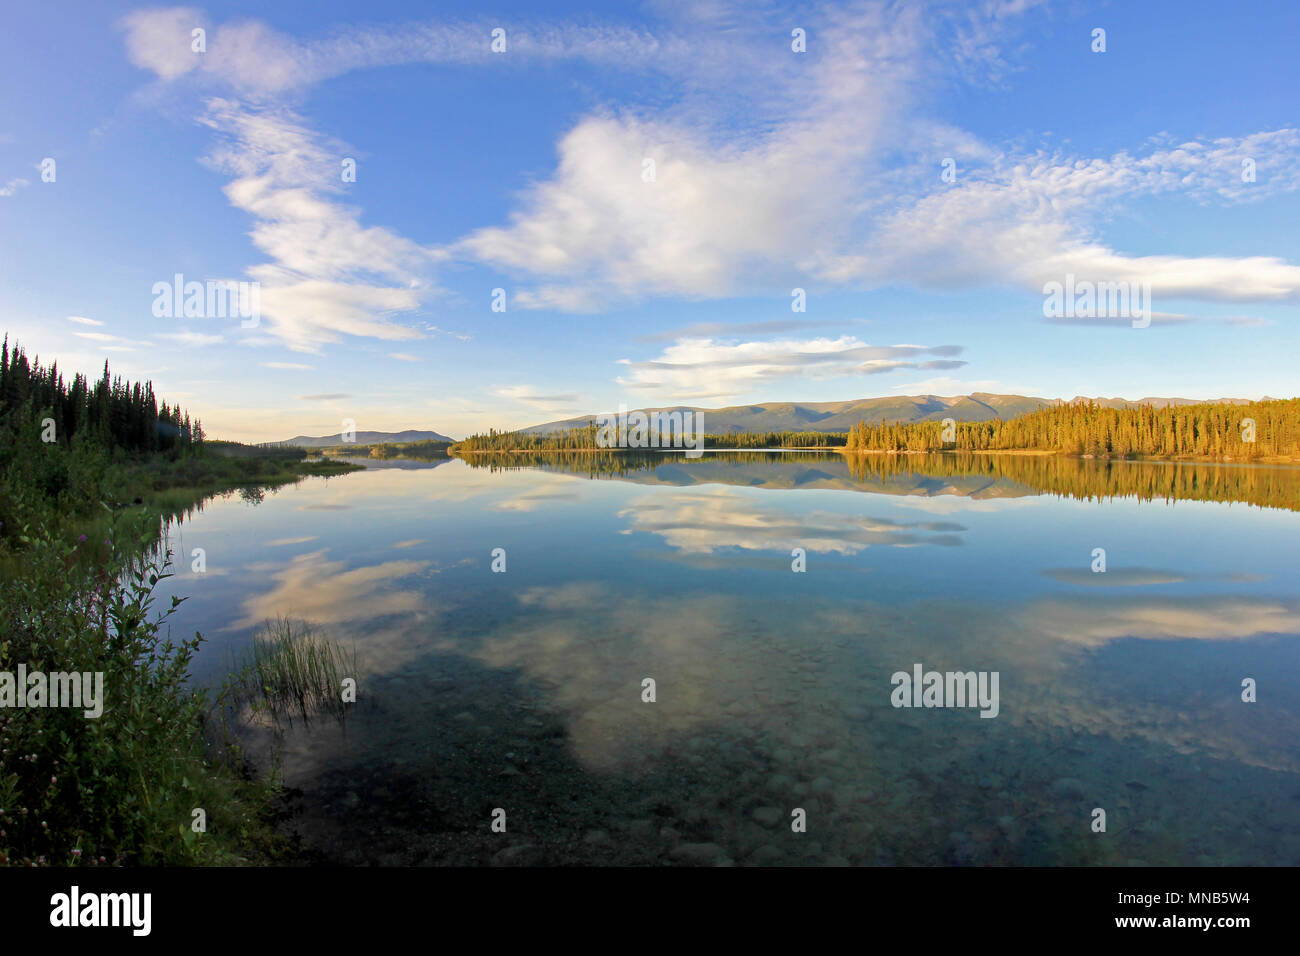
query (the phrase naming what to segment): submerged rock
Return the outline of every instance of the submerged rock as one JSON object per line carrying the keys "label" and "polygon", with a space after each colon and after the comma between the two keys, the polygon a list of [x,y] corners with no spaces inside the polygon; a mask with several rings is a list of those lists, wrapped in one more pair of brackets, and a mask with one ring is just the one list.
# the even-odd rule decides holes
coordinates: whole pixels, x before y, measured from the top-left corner
{"label": "submerged rock", "polygon": [[732,862],[722,847],[714,843],[685,843],[674,848],[669,855],[671,859],[689,865],[731,866]]}
{"label": "submerged rock", "polygon": [[767,782],[768,789],[780,793],[788,792],[794,784],[794,780],[787,775],[778,773],[773,775]]}
{"label": "submerged rock", "polygon": [[1052,785],[1051,790],[1055,796],[1068,799],[1081,799],[1086,796],[1087,790],[1084,784],[1078,778],[1059,778]]}
{"label": "submerged rock", "polygon": [[748,864],[759,866],[780,864],[785,859],[786,853],[779,848],[770,844],[765,844],[750,854],[746,861]]}
{"label": "submerged rock", "polygon": [[502,866],[536,866],[542,864],[544,855],[541,848],[533,844],[522,844],[506,848],[493,855],[493,865]]}
{"label": "submerged rock", "polygon": [[783,816],[781,810],[776,807],[770,806],[763,806],[755,809],[752,813],[752,817],[756,822],[765,827],[770,828],[775,827],[781,820]]}

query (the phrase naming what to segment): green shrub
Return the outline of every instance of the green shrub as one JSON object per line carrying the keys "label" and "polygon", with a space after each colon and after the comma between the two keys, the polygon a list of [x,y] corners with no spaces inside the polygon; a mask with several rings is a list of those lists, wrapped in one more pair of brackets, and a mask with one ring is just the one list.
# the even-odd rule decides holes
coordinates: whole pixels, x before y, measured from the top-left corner
{"label": "green shrub", "polygon": [[[131,864],[232,863],[276,851],[269,815],[273,786],[248,777],[238,765],[238,753],[221,740],[204,740],[202,731],[209,706],[204,693],[188,685],[189,665],[202,637],[172,641],[166,621],[181,599],[159,615],[153,609],[153,589],[165,574],[165,560],[138,557],[139,530],[118,522],[108,537],[65,544],[44,523],[26,527],[18,537],[25,571],[0,579],[0,671],[15,672],[20,662],[30,671],[103,672],[103,714],[96,720],[78,708],[0,708],[0,862],[27,864]],[[191,827],[195,808],[206,812],[206,833],[198,833]],[[80,569],[89,557],[91,570]]]}

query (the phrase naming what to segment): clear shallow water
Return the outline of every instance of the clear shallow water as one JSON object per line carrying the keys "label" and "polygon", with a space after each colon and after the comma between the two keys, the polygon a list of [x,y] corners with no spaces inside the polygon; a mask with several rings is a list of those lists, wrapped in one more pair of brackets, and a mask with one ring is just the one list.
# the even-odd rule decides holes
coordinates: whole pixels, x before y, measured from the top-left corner
{"label": "clear shallow water", "polygon": [[[933,458],[859,464],[837,455],[717,455],[693,462],[665,455],[638,471],[593,480],[580,462],[533,458],[523,468],[405,463],[283,489],[255,507],[234,497],[213,502],[170,536],[178,557],[205,548],[206,575],[179,559],[169,592],[188,596],[173,627],[207,636],[198,677],[213,681],[265,618],[302,617],[359,650],[361,700],[345,730],[325,723],[293,730],[284,741],[285,782],[298,790],[294,827],[312,859],[349,863],[1125,864],[1300,864],[1300,561],[1300,512],[1220,501],[1120,498],[1137,472],[1090,462],[1001,466]],[[975,709],[894,709],[890,676],[919,662],[929,671],[999,671],[1000,715],[982,720]],[[1295,471],[1252,474],[1243,499],[1263,480],[1285,506]],[[1240,701],[1243,677],[1258,681],[1258,704]],[[807,811],[807,833],[790,832],[791,809]],[[506,549],[507,573],[491,573],[492,549]],[[1090,832],[1094,807],[1107,811],[1107,833]],[[807,550],[807,572],[791,572],[792,548]],[[1107,550],[1107,573],[1092,573],[1093,548]],[[496,807],[507,812],[506,834],[488,829]],[[641,702],[644,677],[656,679],[657,702]],[[1045,490],[1103,496],[1084,501]],[[1207,487],[1200,471],[1185,486]]]}

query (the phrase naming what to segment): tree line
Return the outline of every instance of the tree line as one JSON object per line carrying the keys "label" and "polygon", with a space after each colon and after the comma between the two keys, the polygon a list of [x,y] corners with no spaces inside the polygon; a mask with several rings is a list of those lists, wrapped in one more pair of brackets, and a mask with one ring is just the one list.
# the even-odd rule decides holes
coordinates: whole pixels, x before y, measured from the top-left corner
{"label": "tree line", "polygon": [[[593,422],[586,426],[547,433],[491,430],[487,433],[473,435],[451,446],[451,452],[526,451],[556,451],[591,450],[599,448],[598,437],[600,430]],[[737,449],[776,448],[839,447],[846,444],[846,433],[785,431],[741,432],[723,434],[705,434],[703,447]],[[670,447],[666,440],[663,447]]]}
{"label": "tree line", "polygon": [[[1253,460],[1300,457],[1300,398],[1238,404],[1223,402],[1161,407],[1149,404],[1113,409],[1088,400],[1043,407],[1010,419],[956,423],[946,428],[943,422],[855,424],[846,433],[785,431],[747,432],[705,435],[704,447],[718,449],[842,447],[850,451],[914,452],[1032,450],[1098,458],[1154,457]],[[472,436],[451,446],[450,452],[587,451],[597,450],[599,430],[594,422],[584,427],[547,433],[496,430]]]}
{"label": "tree line", "polygon": [[737,432],[725,434],[707,434],[705,438],[705,446],[711,448],[755,449],[760,448],[792,448],[841,447],[846,446],[847,436],[845,432],[785,431],[749,432]]}
{"label": "tree line", "polygon": [[490,429],[488,433],[473,435],[449,447],[452,452],[513,451],[589,450],[598,448],[597,435],[599,430],[593,422],[586,426],[547,433],[536,433]]}
{"label": "tree line", "polygon": [[1046,407],[1010,419],[957,423],[948,431],[941,422],[894,424],[861,422],[848,430],[847,450],[896,452],[1032,450],[1106,458],[1148,457],[1177,458],[1186,457],[1241,460],[1300,456],[1300,398],[1240,404],[1220,403],[1158,407],[1147,404],[1126,408],[1108,408],[1087,400]]}
{"label": "tree line", "polygon": [[128,382],[110,375],[107,360],[101,377],[93,383],[78,372],[68,383],[54,362],[48,368],[29,358],[19,345],[10,347],[7,334],[0,346],[0,426],[12,440],[21,433],[40,434],[43,442],[69,446],[77,438],[106,450],[148,454],[158,452],[181,453],[202,444],[204,435],[201,423],[177,406],[159,405],[150,382]]}

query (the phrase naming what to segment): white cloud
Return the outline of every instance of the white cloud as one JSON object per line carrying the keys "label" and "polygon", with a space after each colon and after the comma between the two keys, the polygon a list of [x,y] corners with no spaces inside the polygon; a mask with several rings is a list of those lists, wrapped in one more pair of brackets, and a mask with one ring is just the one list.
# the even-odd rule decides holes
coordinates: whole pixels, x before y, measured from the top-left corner
{"label": "white cloud", "polygon": [[323,143],[293,112],[280,109],[253,109],[229,100],[213,99],[201,121],[227,138],[209,157],[210,164],[236,177],[224,189],[232,204],[253,216],[252,242],[272,260],[248,269],[248,275],[260,284],[260,305],[265,330],[297,351],[318,351],[322,343],[337,342],[344,335],[367,336],[394,341],[422,338],[422,332],[393,320],[392,315],[413,310],[432,288],[431,267],[442,256],[380,226],[361,226],[358,211],[342,203],[341,157],[350,154],[345,145]]}
{"label": "white cloud", "polygon": [[[813,45],[806,57],[786,53],[787,16],[779,11],[718,2],[669,12],[669,26],[655,33],[619,27],[523,24],[508,29],[510,55],[499,58],[487,49],[492,23],[442,23],[366,28],[309,40],[285,36],[257,20],[209,26],[207,53],[191,53],[189,32],[203,17],[191,8],[139,11],[123,20],[128,56],[169,84],[186,77],[219,92],[201,120],[228,139],[210,161],[233,177],[226,196],[254,219],[252,241],[270,260],[247,270],[261,285],[266,332],[297,351],[313,352],[350,334],[398,342],[443,332],[430,325],[419,331],[400,320],[437,291],[432,270],[450,258],[478,261],[519,276],[511,306],[572,312],[595,311],[654,296],[706,299],[741,294],[786,294],[793,287],[957,289],[1007,285],[1034,292],[1072,272],[1078,280],[1151,282],[1154,297],[1246,302],[1295,299],[1300,293],[1300,268],[1276,256],[1194,256],[1118,251],[1101,235],[1105,223],[1133,197],[1162,196],[1203,203],[1252,202],[1300,188],[1300,130],[1286,129],[1201,141],[1154,140],[1137,153],[1094,158],[1009,150],[916,114],[915,96],[952,77],[997,83],[1013,68],[1004,51],[1040,0],[984,0],[971,4],[904,5],[859,1],[806,11]],[[504,224],[480,227],[442,249],[423,246],[380,226],[363,226],[338,175],[340,157],[354,152],[313,132],[303,118],[277,104],[317,82],[356,69],[416,62],[516,66],[563,59],[653,72],[671,83],[673,106],[653,111],[607,108],[581,117],[559,138],[557,168],[524,191]],[[962,170],[955,184],[940,183],[939,161],[956,157]],[[1242,181],[1243,158],[1257,165],[1256,182]],[[661,380],[633,373],[630,384],[658,388]],[[643,179],[646,158],[654,161],[653,182]]]}
{"label": "white cloud", "polygon": [[442,329],[434,325],[426,324],[424,327],[427,332],[436,335],[447,335],[462,341],[472,341],[473,335],[460,333]]}
{"label": "white cloud", "polygon": [[[529,189],[508,226],[477,229],[452,250],[508,270],[524,270],[541,280],[514,298],[521,307],[591,312],[630,299],[656,294],[708,298],[795,282],[812,274],[815,248],[843,241],[854,212],[872,188],[873,155],[881,146],[881,132],[908,100],[907,89],[923,34],[916,13],[865,6],[835,12],[818,35],[821,51],[801,80],[781,71],[761,99],[795,103],[766,129],[722,130],[692,109],[667,118],[645,119],[630,114],[587,116],[560,140],[558,168],[552,178]],[[645,160],[653,160],[653,181],[647,181]],[[746,99],[749,110],[761,98]],[[757,38],[739,35],[737,43]]]}
{"label": "white cloud", "polygon": [[964,396],[977,392],[998,394],[1038,395],[1043,391],[1036,387],[1011,385],[995,380],[961,380],[949,377],[936,377],[923,380],[890,386],[891,390],[909,395]]}
{"label": "white cloud", "polygon": [[[710,298],[735,293],[747,277],[780,262],[791,278],[795,264],[806,255],[805,239],[816,223],[826,223],[847,200],[850,154],[865,152],[864,142],[847,149],[828,148],[823,134],[810,129],[781,141],[746,149],[718,149],[688,129],[632,119],[594,118],[584,120],[561,140],[558,176],[533,190],[509,227],[478,230],[458,245],[458,251],[505,269],[519,269],[560,280],[515,297],[519,305],[586,312],[648,293]],[[643,158],[655,160],[655,182],[642,181]]]}
{"label": "white cloud", "polygon": [[530,385],[511,385],[509,386],[493,386],[490,391],[496,395],[546,412],[556,412],[576,407],[581,397],[575,393],[545,393]]}
{"label": "white cloud", "polygon": [[196,28],[206,28],[208,24],[202,13],[194,8],[175,7],[171,8],[134,11],[123,18],[119,27],[125,31],[125,44],[128,57],[134,65],[152,71],[165,80],[172,80],[198,67],[206,54],[192,50],[192,31]]}
{"label": "white cloud", "polygon": [[97,320],[82,316],[68,316],[66,320],[80,325],[93,326],[102,326],[106,323]]}
{"label": "white cloud", "polygon": [[14,195],[18,189],[28,186],[29,184],[28,180],[21,178],[15,178],[10,180],[2,186],[0,186],[0,197],[9,197]]}
{"label": "white cloud", "polygon": [[873,546],[909,547],[928,544],[943,546],[960,545],[961,526],[945,522],[904,522],[891,519],[817,511],[796,513],[783,510],[771,495],[759,499],[742,491],[728,488],[699,488],[687,493],[664,493],[639,498],[618,515],[629,519],[629,531],[658,534],[669,546],[689,554],[712,554],[721,549],[732,548],[788,555],[791,547],[800,547],[814,553],[835,553],[851,556]]}
{"label": "white cloud", "polygon": [[[1073,274],[1078,282],[1151,282],[1153,299],[1188,297],[1202,300],[1243,302],[1290,299],[1300,295],[1300,267],[1271,256],[1229,257],[1218,256],[1128,255],[1113,250],[1097,237],[1097,228],[1134,196],[1178,195],[1199,202],[1248,201],[1300,188],[1300,179],[1293,170],[1300,155],[1300,131],[1287,129],[1243,138],[1156,148],[1138,158],[1123,152],[1108,159],[1079,159],[1041,154],[1002,157],[989,168],[969,171],[953,185],[939,188],[915,201],[900,202],[896,210],[882,219],[857,252],[828,258],[817,273],[828,281],[877,285],[904,282],[926,288],[952,289],[1004,283],[1041,293],[1043,284]],[[1253,155],[1274,173],[1269,182],[1241,183],[1241,157]]]}
{"label": "white cloud", "polygon": [[805,340],[783,339],[768,341],[721,341],[710,338],[683,338],[663,350],[658,359],[638,362],[622,360],[629,372],[617,379],[618,384],[635,391],[650,391],[663,398],[679,400],[732,397],[747,394],[757,387],[787,378],[817,381],[839,377],[884,374],[903,369],[951,369],[967,364],[955,357],[962,351],[958,346],[926,346],[911,344],[876,347],[851,336]]}
{"label": "white cloud", "polygon": [[220,343],[224,341],[224,337],[219,334],[210,334],[194,332],[183,332],[179,333],[161,333],[156,337],[172,341],[184,347],[201,347]]}
{"label": "white cloud", "polygon": [[104,351],[134,351],[134,346],[151,347],[153,343],[146,341],[129,339],[121,336],[100,332],[73,332],[72,336],[101,344],[100,348]]}
{"label": "white cloud", "polygon": [[272,362],[265,362],[261,365],[268,368],[286,370],[310,370],[313,366],[296,363]]}
{"label": "white cloud", "polygon": [[[621,27],[570,25],[556,26],[507,22],[507,57],[491,52],[492,31],[500,22],[439,22],[349,28],[315,40],[299,40],[256,20],[241,20],[215,25],[194,8],[165,8],[133,12],[120,21],[130,62],[169,83],[187,75],[209,85],[227,87],[243,95],[264,98],[291,93],[354,70],[419,63],[508,65],[569,59],[619,66],[683,55],[677,44],[664,43],[644,31]],[[206,53],[192,53],[191,31],[197,26],[206,29]]]}
{"label": "white cloud", "polygon": [[[1167,196],[1203,203],[1252,202],[1300,188],[1300,130],[1284,129],[1203,141],[1154,141],[1140,155],[1123,152],[1106,159],[1006,152],[963,131],[913,115],[910,98],[937,38],[994,78],[1007,70],[996,45],[1016,16],[1036,5],[1032,0],[990,0],[961,15],[922,24],[906,14],[866,5],[836,12],[817,36],[824,48],[799,81],[778,77],[770,97],[795,104],[782,119],[736,129],[734,116],[719,106],[716,118],[693,111],[644,119],[630,113],[584,117],[561,138],[555,174],[526,191],[507,225],[475,230],[452,250],[536,280],[513,297],[519,307],[573,312],[596,311],[650,296],[709,298],[825,283],[853,288],[903,285],[934,290],[1011,284],[1041,294],[1042,285],[1070,273],[1092,281],[1151,282],[1156,297],[1235,301],[1290,299],[1300,293],[1300,268],[1273,256],[1130,255],[1116,251],[1099,238],[1099,229],[1133,196]],[[962,161],[957,183],[943,184],[937,172],[946,155]],[[1243,158],[1255,162],[1256,181],[1243,182]],[[653,183],[641,178],[646,158],[655,161]]]}

